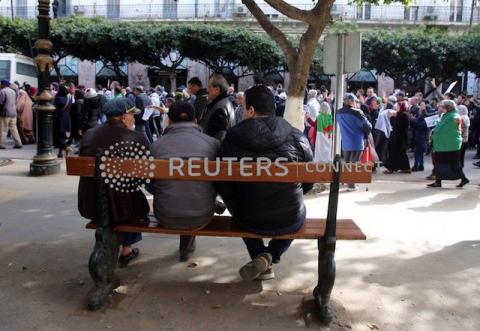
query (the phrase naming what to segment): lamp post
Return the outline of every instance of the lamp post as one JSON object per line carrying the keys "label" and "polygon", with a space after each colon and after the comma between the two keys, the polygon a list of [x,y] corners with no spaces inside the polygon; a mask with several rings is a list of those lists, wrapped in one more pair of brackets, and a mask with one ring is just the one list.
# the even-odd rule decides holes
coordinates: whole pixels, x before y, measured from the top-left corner
{"label": "lamp post", "polygon": [[53,152],[53,113],[55,109],[52,103],[53,97],[50,90],[50,70],[52,66],[53,60],[50,54],[53,47],[53,45],[49,39],[50,27],[50,0],[38,0],[38,38],[34,45],[38,53],[34,60],[35,60],[38,70],[38,93],[36,97],[37,102],[35,109],[37,116],[37,154],[33,157],[33,161],[30,165],[30,175],[35,176],[41,176],[53,174],[59,172],[60,168],[60,164],[56,156]]}

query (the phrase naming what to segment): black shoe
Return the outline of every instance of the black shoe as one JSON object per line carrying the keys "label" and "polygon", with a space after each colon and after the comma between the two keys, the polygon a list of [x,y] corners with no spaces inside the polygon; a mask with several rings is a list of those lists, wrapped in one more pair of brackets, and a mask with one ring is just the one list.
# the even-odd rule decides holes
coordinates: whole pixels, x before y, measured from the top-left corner
{"label": "black shoe", "polygon": [[419,167],[416,165],[414,165],[411,170],[412,172],[416,172],[419,171]]}
{"label": "black shoe", "polygon": [[455,187],[459,188],[462,188],[470,182],[467,178],[463,178],[465,179],[462,179],[460,183]]}
{"label": "black shoe", "polygon": [[22,145],[16,145],[12,148],[16,149],[20,149],[24,146]]}
{"label": "black shoe", "polygon": [[474,166],[480,167],[480,161],[473,163]]}
{"label": "black shoe", "polygon": [[133,260],[139,256],[139,249],[137,248],[133,248],[130,253],[131,254],[125,255],[121,255],[119,258],[118,263],[118,267],[121,268],[126,268],[129,263],[129,262]]}
{"label": "black shoe", "polygon": [[192,256],[195,251],[196,247],[196,238],[193,236],[187,236],[181,235],[183,236],[180,236],[179,254],[179,258],[180,262],[185,262]]}
{"label": "black shoe", "polygon": [[227,209],[226,204],[218,200],[216,200],[215,203],[215,213],[219,215],[222,215],[226,210]]}
{"label": "black shoe", "polygon": [[430,188],[440,188],[443,186],[439,183],[435,182],[434,183],[428,184],[427,187]]}
{"label": "black shoe", "polygon": [[424,166],[422,165],[418,167],[418,171],[424,171]]}
{"label": "black shoe", "polygon": [[182,262],[187,262],[189,259],[193,254],[193,252],[182,252],[181,250],[179,257],[179,261]]}

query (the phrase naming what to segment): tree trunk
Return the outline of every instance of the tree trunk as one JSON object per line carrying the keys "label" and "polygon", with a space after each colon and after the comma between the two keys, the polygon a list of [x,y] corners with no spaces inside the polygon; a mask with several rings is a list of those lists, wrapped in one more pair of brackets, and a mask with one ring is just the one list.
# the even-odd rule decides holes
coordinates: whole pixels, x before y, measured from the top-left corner
{"label": "tree trunk", "polygon": [[311,66],[315,53],[315,49],[321,34],[327,22],[322,26],[311,27],[311,25],[302,37],[296,54],[286,53],[286,57],[293,60],[288,61],[288,67],[290,74],[290,84],[288,89],[285,113],[284,117],[291,125],[302,131],[304,130],[304,120],[303,103]]}
{"label": "tree trunk", "polygon": [[310,67],[313,61],[316,45],[319,41],[321,34],[331,18],[330,13],[334,0],[326,0],[318,1],[312,10],[302,10],[293,6],[282,0],[265,0],[269,5],[284,15],[291,18],[308,24],[307,31],[302,35],[298,47],[295,47],[284,32],[271,22],[257,3],[252,0],[242,0],[242,2],[249,10],[269,36],[274,40],[284,53],[290,74],[290,85],[288,90],[285,114],[285,119],[298,129],[303,130],[304,126],[303,103],[304,94],[308,80]]}
{"label": "tree trunk", "polygon": [[299,74],[298,64],[297,64],[289,70],[290,76],[290,81],[288,89],[286,106],[285,110],[284,117],[291,125],[302,131],[304,130],[304,118],[303,105],[305,93],[305,88],[307,81],[308,74],[304,75]]}

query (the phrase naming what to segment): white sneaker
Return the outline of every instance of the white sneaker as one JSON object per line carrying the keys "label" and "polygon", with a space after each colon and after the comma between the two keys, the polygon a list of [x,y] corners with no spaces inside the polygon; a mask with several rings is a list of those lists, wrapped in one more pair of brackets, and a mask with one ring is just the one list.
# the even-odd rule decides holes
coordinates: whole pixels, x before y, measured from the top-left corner
{"label": "white sneaker", "polygon": [[271,254],[267,253],[262,253],[257,256],[250,262],[243,266],[239,271],[241,276],[244,281],[252,281],[258,277],[269,269],[272,263],[272,258]]}
{"label": "white sneaker", "polygon": [[347,190],[349,192],[354,192],[359,190],[359,189],[358,185],[354,185],[353,187],[348,187]]}
{"label": "white sneaker", "polygon": [[275,278],[275,275],[272,267],[269,267],[268,269],[257,277],[256,276],[255,280],[262,281],[270,280]]}

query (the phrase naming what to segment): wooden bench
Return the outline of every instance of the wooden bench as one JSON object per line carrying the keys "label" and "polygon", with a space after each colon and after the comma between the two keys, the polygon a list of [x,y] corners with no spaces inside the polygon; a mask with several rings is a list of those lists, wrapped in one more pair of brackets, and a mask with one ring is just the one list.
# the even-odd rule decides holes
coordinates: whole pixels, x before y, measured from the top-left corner
{"label": "wooden bench", "polygon": [[[229,216],[217,216],[204,228],[198,231],[172,230],[159,226],[153,218],[140,223],[116,225],[110,223],[108,217],[108,199],[103,169],[115,164],[117,170],[123,177],[147,163],[150,170],[141,174],[137,171],[135,178],[201,181],[269,182],[292,183],[330,183],[327,219],[309,218],[301,230],[295,233],[274,237],[280,239],[316,239],[318,244],[318,282],[313,294],[320,319],[327,322],[331,321],[330,298],[335,279],[335,263],[334,259],[336,240],[365,240],[366,236],[352,219],[337,220],[337,209],[340,183],[371,183],[372,165],[359,165],[343,164],[338,156],[332,165],[318,165],[311,163],[284,163],[280,166],[274,163],[269,166],[270,177],[258,170],[266,170],[256,163],[250,163],[251,175],[246,176],[240,172],[240,163],[221,161],[219,174],[214,177],[207,175],[203,170],[196,168],[199,173],[188,173],[188,162],[178,168],[176,173],[171,172],[172,162],[168,160],[156,160],[114,159],[106,158],[100,150],[97,157],[69,157],[66,161],[68,175],[90,177],[95,177],[97,188],[96,223],[87,223],[87,228],[96,230],[96,244],[89,261],[89,271],[95,283],[95,289],[89,297],[89,308],[93,310],[99,308],[110,293],[119,283],[114,274],[122,232],[144,232],[177,235],[185,235],[219,237],[236,237],[263,238],[256,234],[244,231],[234,224]],[[202,166],[202,162],[193,162],[191,164]],[[215,166],[212,160],[208,165]],[[286,174],[281,176],[274,174]]]}

